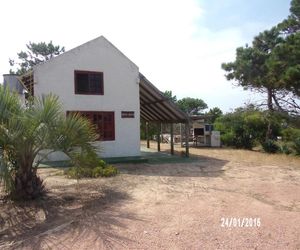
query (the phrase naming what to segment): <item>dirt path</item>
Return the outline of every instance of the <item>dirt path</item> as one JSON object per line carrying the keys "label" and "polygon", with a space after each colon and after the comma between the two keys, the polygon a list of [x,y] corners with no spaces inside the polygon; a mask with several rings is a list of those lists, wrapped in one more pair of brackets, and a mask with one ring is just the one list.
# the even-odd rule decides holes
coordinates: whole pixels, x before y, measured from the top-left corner
{"label": "dirt path", "polygon": [[[58,169],[43,169],[39,172],[46,180],[46,184],[49,190],[48,196],[42,200],[32,203],[14,205],[8,202],[1,202],[0,235],[0,249],[9,249],[300,249],[300,159],[283,156],[271,156],[259,153],[239,150],[207,149],[191,149],[191,153],[200,157],[192,163],[164,164],[157,165],[143,164],[119,164],[121,174],[115,178],[77,181],[66,179]],[[243,218],[255,220],[252,226],[241,225]],[[231,218],[240,218],[240,226],[229,225]],[[224,218],[224,227],[222,227],[222,218]],[[162,144],[163,149],[167,146]]]}

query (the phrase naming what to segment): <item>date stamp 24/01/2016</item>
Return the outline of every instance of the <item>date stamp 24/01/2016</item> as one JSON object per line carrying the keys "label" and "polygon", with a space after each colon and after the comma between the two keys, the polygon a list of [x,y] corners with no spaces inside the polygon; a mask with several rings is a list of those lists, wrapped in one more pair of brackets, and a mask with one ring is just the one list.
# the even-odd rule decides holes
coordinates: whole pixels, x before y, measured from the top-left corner
{"label": "date stamp 24/01/2016", "polygon": [[222,217],[220,221],[221,221],[221,227],[229,228],[234,227],[238,227],[243,228],[243,227],[247,228],[256,227],[260,227],[261,225],[261,219],[259,218],[251,218],[243,217],[245,218],[227,217],[228,218]]}

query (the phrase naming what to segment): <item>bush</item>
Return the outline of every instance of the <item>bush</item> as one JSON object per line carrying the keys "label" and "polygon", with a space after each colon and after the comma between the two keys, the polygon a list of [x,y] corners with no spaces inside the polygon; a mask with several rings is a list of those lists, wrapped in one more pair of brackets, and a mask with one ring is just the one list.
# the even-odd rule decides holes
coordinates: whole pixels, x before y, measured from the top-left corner
{"label": "bush", "polygon": [[288,155],[292,153],[292,149],[291,149],[290,145],[286,144],[283,144],[279,146],[279,150],[280,152],[285,154]]}
{"label": "bush", "polygon": [[64,171],[64,175],[65,173],[69,178],[73,178],[77,179],[79,178],[81,174],[79,172],[79,168],[73,167],[72,167],[68,168],[68,169]]}
{"label": "bush", "polygon": [[68,177],[72,178],[76,178],[76,179],[92,177],[93,176],[92,172],[93,170],[92,168],[82,167],[71,167],[65,171],[65,173]]}
{"label": "bush", "polygon": [[300,155],[300,137],[298,137],[294,139],[293,142],[293,148],[295,151],[296,155]]}
{"label": "bush", "polygon": [[245,135],[238,135],[231,131],[221,135],[221,140],[224,145],[227,146],[238,148],[249,149],[251,150],[253,147],[255,143],[255,141],[251,135],[243,134]]}
{"label": "bush", "polygon": [[97,178],[102,176],[103,172],[103,167],[99,166],[98,166],[94,168],[93,167],[92,172],[90,177],[92,177]]}
{"label": "bush", "polygon": [[270,153],[275,153],[279,151],[280,149],[279,147],[274,140],[266,140],[266,141],[262,143],[262,146],[265,152]]}
{"label": "bush", "polygon": [[117,168],[111,165],[107,165],[103,170],[102,175],[100,176],[105,177],[109,177],[117,175],[119,172]]}
{"label": "bush", "polygon": [[270,120],[271,119],[266,112],[261,111],[252,107],[247,108],[240,108],[217,119],[214,124],[216,130],[219,130],[221,133],[221,139],[223,144],[227,146],[232,146],[238,148],[248,149],[252,149],[258,141],[264,141],[270,122],[271,122],[271,127],[269,128],[273,131],[273,136],[279,134],[279,122],[274,118],[272,118],[272,123]]}
{"label": "bush", "polygon": [[235,144],[235,137],[234,133],[230,132],[226,133],[222,135],[221,136],[221,140],[224,145],[229,146],[234,146]]}
{"label": "bush", "polygon": [[119,172],[117,168],[111,165],[107,165],[104,160],[98,160],[95,165],[92,166],[88,164],[89,165],[76,165],[66,170],[65,173],[69,178],[74,178],[78,179],[83,178],[92,178],[105,177],[109,177],[117,175]]}
{"label": "bush", "polygon": [[283,140],[290,145],[290,150],[297,155],[300,155],[300,129],[290,127],[283,130],[282,131]]}
{"label": "bush", "polygon": [[106,162],[103,160],[99,160],[98,162],[98,166],[101,167],[105,167],[106,166]]}
{"label": "bush", "polygon": [[287,128],[282,130],[282,136],[284,141],[294,141],[296,137],[297,138],[300,137],[300,129],[292,128]]}

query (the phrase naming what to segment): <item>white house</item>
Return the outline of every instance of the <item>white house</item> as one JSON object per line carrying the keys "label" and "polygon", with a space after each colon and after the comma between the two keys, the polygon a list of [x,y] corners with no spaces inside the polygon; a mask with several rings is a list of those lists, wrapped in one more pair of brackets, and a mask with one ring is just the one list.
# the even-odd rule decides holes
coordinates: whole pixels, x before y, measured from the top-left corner
{"label": "white house", "polygon": [[[100,145],[102,157],[140,156],[140,121],[141,115],[146,121],[167,122],[180,121],[185,122],[186,116],[165,98],[162,95],[144,76],[139,73],[139,68],[103,36],[99,37],[51,59],[45,62],[35,66],[31,72],[19,78],[24,87],[34,96],[40,96],[44,94],[52,93],[58,95],[62,104],[66,115],[71,112],[79,112],[91,120],[98,128],[100,141],[95,143]],[[65,156],[58,152],[49,156],[49,160],[63,160]]]}

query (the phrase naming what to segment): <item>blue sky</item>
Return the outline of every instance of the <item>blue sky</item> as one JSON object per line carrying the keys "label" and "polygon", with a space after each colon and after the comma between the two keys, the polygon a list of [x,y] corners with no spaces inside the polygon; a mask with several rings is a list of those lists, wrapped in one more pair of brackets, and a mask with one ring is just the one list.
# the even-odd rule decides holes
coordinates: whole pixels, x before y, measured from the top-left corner
{"label": "blue sky", "polygon": [[205,12],[202,21],[200,21],[199,25],[204,25],[210,29],[215,31],[229,27],[236,26],[242,26],[246,24],[256,23],[275,24],[280,20],[281,20],[289,14],[289,8],[290,2],[287,0],[253,0],[249,1],[243,0],[199,0],[199,4],[201,5]]}
{"label": "blue sky", "polygon": [[221,63],[234,60],[236,47],[251,43],[253,37],[263,30],[270,28],[289,15],[289,0],[151,0],[84,0],[75,0],[71,1],[55,0],[46,3],[36,0],[11,0],[9,1],[0,1],[1,12],[0,17],[1,28],[0,53],[0,74],[9,72],[8,58],[14,58],[17,52],[25,48],[25,44],[31,41],[35,42],[52,40],[56,44],[65,46],[67,50],[97,37],[103,35],[139,66],[141,72],[161,90],[171,90],[179,99],[187,96],[203,99],[210,108],[217,106],[223,110],[228,111],[245,103],[257,101],[262,98],[234,86],[224,78],[224,72],[221,68]]}

